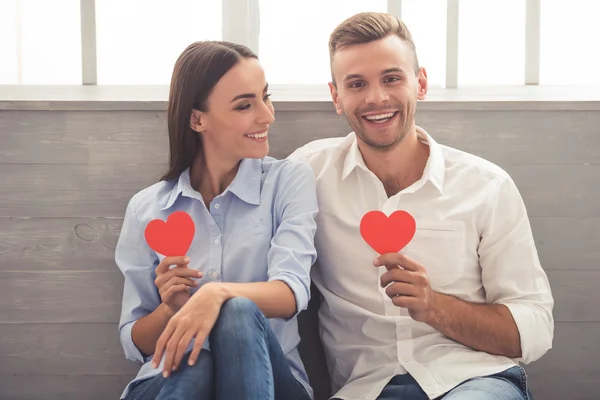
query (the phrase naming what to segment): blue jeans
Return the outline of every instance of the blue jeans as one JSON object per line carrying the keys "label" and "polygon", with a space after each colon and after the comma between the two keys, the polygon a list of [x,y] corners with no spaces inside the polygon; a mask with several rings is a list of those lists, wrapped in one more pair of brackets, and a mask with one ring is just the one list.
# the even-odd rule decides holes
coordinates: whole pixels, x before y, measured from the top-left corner
{"label": "blue jeans", "polygon": [[196,364],[191,367],[187,364],[189,353],[182,359],[177,370],[166,379],[159,375],[138,383],[132,388],[125,400],[161,400],[172,399],[183,400],[260,399],[311,400],[310,396],[299,381],[292,374],[288,361],[271,329],[269,322],[253,302],[245,298],[238,297],[227,301],[222,307],[217,321],[210,334],[211,351],[202,350]]}
{"label": "blue jeans", "polygon": [[[488,376],[474,378],[466,381],[454,388],[444,395],[438,398],[445,400],[532,400],[533,398],[528,388],[524,371],[520,366],[515,366],[499,373]],[[407,374],[394,376],[383,390],[377,400],[428,400],[427,396],[411,375]]]}

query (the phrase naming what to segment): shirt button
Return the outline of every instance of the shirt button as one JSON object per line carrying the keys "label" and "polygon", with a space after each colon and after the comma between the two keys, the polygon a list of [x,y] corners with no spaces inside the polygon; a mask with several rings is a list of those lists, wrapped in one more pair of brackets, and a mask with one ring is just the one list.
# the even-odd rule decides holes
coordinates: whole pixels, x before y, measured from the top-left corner
{"label": "shirt button", "polygon": [[219,209],[220,207],[220,203],[219,205],[218,203],[214,205],[214,207],[215,209]]}
{"label": "shirt button", "polygon": [[212,272],[211,275],[212,278],[215,279],[217,278],[217,274],[216,272]]}
{"label": "shirt button", "polygon": [[219,239],[215,239],[214,242],[215,245],[218,245],[219,243]]}

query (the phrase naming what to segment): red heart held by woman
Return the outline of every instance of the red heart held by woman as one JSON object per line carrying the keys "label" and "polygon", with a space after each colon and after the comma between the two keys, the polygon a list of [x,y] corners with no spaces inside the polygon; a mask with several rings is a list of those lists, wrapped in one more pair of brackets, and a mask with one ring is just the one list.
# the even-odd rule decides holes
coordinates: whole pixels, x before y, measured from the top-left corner
{"label": "red heart held by woman", "polygon": [[360,233],[363,238],[377,253],[382,254],[392,252],[398,252],[408,244],[412,239],[416,231],[416,223],[414,218],[406,211],[399,210],[394,212],[388,217],[382,211],[371,211],[365,214],[361,220],[360,227]]}
{"label": "red heart held by woman", "polygon": [[171,214],[165,222],[159,219],[152,220],[146,227],[145,232],[145,237],[148,244],[153,250],[165,256],[185,256],[191,245],[195,232],[195,228],[194,223],[190,215],[182,211],[178,211]]}

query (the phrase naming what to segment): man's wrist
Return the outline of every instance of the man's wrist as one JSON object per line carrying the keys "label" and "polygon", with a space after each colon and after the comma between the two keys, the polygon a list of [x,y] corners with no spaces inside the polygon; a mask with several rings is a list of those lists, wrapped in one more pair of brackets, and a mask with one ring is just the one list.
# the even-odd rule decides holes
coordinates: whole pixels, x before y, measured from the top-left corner
{"label": "man's wrist", "polygon": [[443,310],[440,308],[443,303],[442,294],[432,291],[431,304],[429,311],[424,322],[433,327],[437,327],[442,319]]}

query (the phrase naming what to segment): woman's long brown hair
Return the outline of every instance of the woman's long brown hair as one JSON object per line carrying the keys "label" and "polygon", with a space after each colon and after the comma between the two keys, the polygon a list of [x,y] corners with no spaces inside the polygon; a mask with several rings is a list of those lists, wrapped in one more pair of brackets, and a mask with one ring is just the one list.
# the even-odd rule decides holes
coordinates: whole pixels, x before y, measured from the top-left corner
{"label": "woman's long brown hair", "polygon": [[170,87],[168,106],[169,160],[169,170],[160,180],[168,180],[178,179],[181,173],[190,167],[201,149],[202,143],[200,134],[192,129],[190,125],[192,110],[207,111],[207,101],[214,87],[223,76],[243,58],[258,58],[255,54],[245,46],[225,41],[199,41],[188,46],[178,58],[175,64]]}

